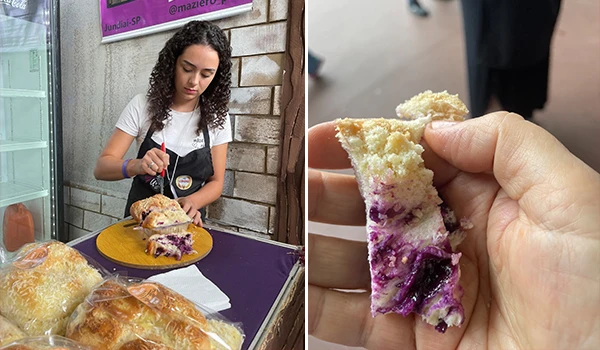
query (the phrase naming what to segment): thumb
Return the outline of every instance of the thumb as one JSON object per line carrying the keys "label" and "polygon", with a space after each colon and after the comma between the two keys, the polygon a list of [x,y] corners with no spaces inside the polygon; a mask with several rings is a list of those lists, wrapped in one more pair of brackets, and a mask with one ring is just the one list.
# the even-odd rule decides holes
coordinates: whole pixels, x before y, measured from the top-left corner
{"label": "thumb", "polygon": [[505,112],[496,112],[477,118],[458,123],[446,122],[433,122],[426,127],[424,135],[425,140],[433,152],[460,170],[473,173],[492,172],[497,181],[512,199],[518,200],[530,189],[536,185],[549,185],[555,188],[563,188],[570,183],[569,177],[575,176],[581,180],[580,175],[573,175],[573,169],[590,168],[574,156],[552,135],[540,127],[525,120],[517,114]]}

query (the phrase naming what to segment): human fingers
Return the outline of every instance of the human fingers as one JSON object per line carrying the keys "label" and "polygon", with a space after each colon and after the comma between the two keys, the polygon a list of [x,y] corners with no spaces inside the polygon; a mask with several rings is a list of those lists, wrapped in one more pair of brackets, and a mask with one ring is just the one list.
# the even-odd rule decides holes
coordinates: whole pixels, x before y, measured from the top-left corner
{"label": "human fingers", "polygon": [[[170,158],[168,153],[157,149],[157,152],[162,162],[164,168],[168,167],[170,164]],[[161,170],[162,172],[162,169]]]}
{"label": "human fingers", "polygon": [[195,214],[191,215],[190,213],[189,215],[192,219],[193,217],[193,223],[197,226],[202,227],[202,225],[201,212],[196,210]]}
{"label": "human fingers", "polygon": [[452,181],[461,171],[449,163],[434,152],[425,141],[420,142],[425,151],[421,154],[424,161],[424,165],[429,169],[433,171],[433,184],[437,189],[442,188]]}
{"label": "human fingers", "polygon": [[308,333],[323,340],[348,346],[363,347],[370,349],[392,350],[401,349],[415,349],[414,327],[414,317],[411,315],[405,318],[397,314],[380,315],[375,318],[371,317],[369,293],[346,293],[308,284]]}
{"label": "human fingers", "polygon": [[181,207],[186,213],[190,218],[194,219],[199,212],[194,206],[191,201],[183,197],[184,198],[178,198],[178,202],[179,202]]}
{"label": "human fingers", "polygon": [[367,247],[366,242],[351,241],[338,238],[330,237],[309,233],[308,240],[308,283],[328,288],[353,289],[369,289],[370,281],[370,277],[369,266],[367,258]]}
{"label": "human fingers", "polygon": [[201,222],[201,215],[200,211],[199,211],[191,205],[187,205],[186,207],[187,208],[183,210],[186,211],[187,215],[192,219],[194,224],[198,226]]}
{"label": "human fingers", "polygon": [[342,225],[364,225],[366,221],[365,210],[365,205],[359,191],[358,186],[354,176],[323,172],[309,168],[308,175],[308,218],[312,221]]}
{"label": "human fingers", "polygon": [[149,175],[154,176],[157,174],[155,170],[155,164],[151,157],[147,152],[141,160],[140,158],[140,173]]}
{"label": "human fingers", "polygon": [[335,136],[337,132],[333,121],[322,123],[309,128],[308,133],[308,166],[313,168],[324,169],[347,169],[352,167],[347,153],[341,146],[338,140]]}
{"label": "human fingers", "polygon": [[594,216],[598,214],[592,206],[579,205],[576,203],[593,203],[600,188],[600,175],[573,155],[553,136],[541,128],[515,114],[504,112],[498,112],[460,123],[433,123],[425,129],[425,140],[434,152],[454,166],[468,172],[491,172],[502,188],[512,200],[518,200],[518,204],[533,221],[556,230],[571,226],[573,218]]}
{"label": "human fingers", "polygon": [[153,149],[148,150],[144,158],[146,158],[149,160],[148,167],[156,173],[161,173],[163,169],[165,169],[168,163],[168,155],[165,159],[165,152],[163,152],[159,149],[155,148],[151,148]]}
{"label": "human fingers", "polygon": [[492,172],[499,183],[507,192],[512,199],[518,199],[529,189],[536,184],[551,182],[557,177],[556,170],[557,164],[569,165],[574,163],[572,154],[549,133],[532,123],[526,121],[517,114],[505,112],[496,112],[485,116],[458,123],[452,122],[433,122],[426,127],[424,137],[430,148],[438,155],[452,165],[461,170],[474,173],[485,172]]}

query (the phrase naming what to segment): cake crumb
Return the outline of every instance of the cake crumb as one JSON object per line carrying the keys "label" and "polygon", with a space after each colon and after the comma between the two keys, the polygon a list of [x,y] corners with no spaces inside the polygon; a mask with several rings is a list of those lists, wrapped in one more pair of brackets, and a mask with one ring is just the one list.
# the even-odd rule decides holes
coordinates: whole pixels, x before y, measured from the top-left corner
{"label": "cake crumb", "polygon": [[407,264],[405,263],[409,260],[408,259],[405,255],[401,260],[402,263],[405,264]]}

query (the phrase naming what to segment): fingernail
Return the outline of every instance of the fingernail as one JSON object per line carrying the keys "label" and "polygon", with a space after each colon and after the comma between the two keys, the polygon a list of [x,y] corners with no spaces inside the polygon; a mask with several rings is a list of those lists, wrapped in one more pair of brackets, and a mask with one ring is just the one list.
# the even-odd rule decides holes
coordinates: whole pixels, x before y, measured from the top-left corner
{"label": "fingernail", "polygon": [[432,121],[430,125],[431,129],[440,129],[450,127],[455,125],[459,122],[451,121]]}

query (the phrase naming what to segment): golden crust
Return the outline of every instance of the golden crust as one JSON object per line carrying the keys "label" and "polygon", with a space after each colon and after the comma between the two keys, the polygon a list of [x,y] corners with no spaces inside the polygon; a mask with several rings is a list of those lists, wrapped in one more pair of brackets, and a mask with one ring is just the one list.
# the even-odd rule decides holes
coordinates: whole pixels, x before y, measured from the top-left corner
{"label": "golden crust", "polygon": [[[177,293],[157,283],[151,282],[130,283],[117,279],[109,279],[90,294],[87,301],[79,306],[67,328],[67,336],[84,344],[105,349],[219,349],[211,345],[208,322],[194,304]],[[240,339],[242,334],[234,328]],[[222,337],[236,338],[228,334]]]}
{"label": "golden crust", "polygon": [[396,107],[396,112],[399,117],[403,119],[416,119],[425,117],[429,117],[433,120],[449,120],[460,121],[464,120],[464,116],[469,112],[464,104],[457,95],[450,95],[445,91],[438,93],[434,93],[428,90],[413,97]]}
{"label": "golden crust", "polygon": [[157,193],[156,195],[133,203],[130,209],[130,213],[133,219],[140,223],[142,227],[151,229],[178,224],[190,223],[192,221],[176,200],[172,200],[165,196]]}
{"label": "golden crust", "polygon": [[153,196],[133,203],[130,209],[130,213],[133,219],[139,222],[143,222],[143,213],[150,212],[154,210],[160,210],[168,208],[175,208],[180,207],[177,201],[171,199],[161,194],[157,194]]}
{"label": "golden crust", "polygon": [[10,265],[5,266],[0,272],[0,313],[9,319],[30,336],[49,334],[64,335],[64,328],[68,317],[75,308],[102,278],[99,272],[88,264],[87,260],[74,249],[59,241],[53,241],[41,244],[31,244],[24,247],[20,252],[20,257]]}
{"label": "golden crust", "polygon": [[187,225],[191,220],[187,214],[180,207],[176,210],[172,210],[168,209],[160,211],[155,210],[148,214],[142,224],[142,227],[151,229],[174,225],[182,224],[183,228],[187,227]]}

